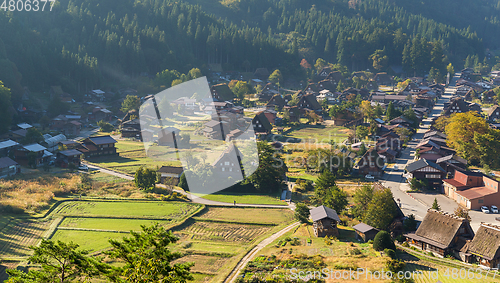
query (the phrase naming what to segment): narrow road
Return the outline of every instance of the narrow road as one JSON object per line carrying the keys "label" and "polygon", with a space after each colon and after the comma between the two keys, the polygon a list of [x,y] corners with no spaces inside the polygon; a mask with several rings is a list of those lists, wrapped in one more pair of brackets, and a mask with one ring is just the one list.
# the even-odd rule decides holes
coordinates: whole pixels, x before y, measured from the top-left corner
{"label": "narrow road", "polygon": [[[236,203],[236,205],[233,203],[221,202],[209,200],[199,197],[193,195],[188,192],[181,190],[173,190],[176,192],[184,195],[188,197],[192,202],[197,203],[208,205],[231,206],[239,207],[274,208],[288,208],[292,210],[296,209],[294,203],[290,203],[287,205],[280,205],[258,204],[250,204]],[[128,180],[134,180],[134,177],[129,175],[108,169],[95,165],[84,162],[82,163],[85,164],[91,169],[94,170],[98,170],[103,173],[111,175]],[[165,186],[161,184],[157,184],[156,186],[165,187]]]}
{"label": "narrow road", "polygon": [[[448,101],[454,92],[454,87],[449,87],[445,89],[445,93],[437,101],[427,118],[423,120],[415,135],[413,135],[412,140],[407,144],[408,146],[401,153],[401,157],[397,159],[395,163],[398,167],[398,170],[390,169],[386,173],[383,181],[382,182],[385,186],[390,188],[393,194],[395,200],[399,200],[402,210],[405,215],[414,214],[417,220],[423,220],[430,205],[409,193],[408,195],[409,186],[406,182],[406,180],[402,175],[407,164],[414,161],[415,153],[415,149],[417,145],[423,138],[424,133],[429,129],[433,117],[439,117],[444,108],[444,103]],[[454,202],[441,195],[437,195],[434,197],[438,198],[439,203],[447,203],[446,207],[450,208],[450,202]],[[454,85],[459,76],[456,73],[449,85]],[[454,212],[452,210],[447,212]]]}
{"label": "narrow road", "polygon": [[253,259],[258,252],[271,243],[283,235],[299,225],[301,223],[296,222],[265,239],[258,244],[250,251],[244,256],[233,270],[223,282],[226,283],[234,283],[242,269],[244,269],[247,264]]}

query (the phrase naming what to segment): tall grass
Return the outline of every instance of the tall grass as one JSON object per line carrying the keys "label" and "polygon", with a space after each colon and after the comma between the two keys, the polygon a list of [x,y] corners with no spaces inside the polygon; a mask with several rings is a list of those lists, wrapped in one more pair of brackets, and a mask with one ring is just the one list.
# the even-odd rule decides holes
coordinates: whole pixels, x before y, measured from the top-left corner
{"label": "tall grass", "polygon": [[0,213],[38,213],[48,208],[54,197],[62,197],[70,195],[81,195],[97,197],[124,197],[141,198],[145,195],[134,187],[131,182],[119,183],[93,181],[74,174],[67,174],[58,176],[45,175],[33,178],[19,178],[8,180],[0,179]]}

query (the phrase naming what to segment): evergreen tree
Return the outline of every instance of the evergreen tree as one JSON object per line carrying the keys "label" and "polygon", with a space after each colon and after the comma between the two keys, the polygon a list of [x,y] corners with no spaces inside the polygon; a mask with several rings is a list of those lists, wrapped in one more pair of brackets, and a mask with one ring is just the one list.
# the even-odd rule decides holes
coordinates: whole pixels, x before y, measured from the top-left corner
{"label": "evergreen tree", "polygon": [[388,249],[395,250],[396,248],[394,242],[391,237],[389,233],[386,231],[381,231],[376,234],[376,235],[373,242],[373,248],[377,251],[382,251],[386,249]]}
{"label": "evergreen tree", "polygon": [[389,121],[397,117],[396,114],[396,110],[392,102],[393,101],[390,101],[387,108],[386,113],[386,120]]}
{"label": "evergreen tree", "polygon": [[114,278],[124,276],[127,282],[175,282],[184,283],[194,279],[190,272],[190,270],[194,263],[178,263],[172,264],[173,261],[182,257],[182,253],[169,251],[169,245],[176,243],[178,239],[171,231],[167,231],[164,227],[156,223],[149,227],[141,225],[143,232],[137,232],[131,231],[131,237],[124,237],[123,240],[108,240],[113,248],[105,253],[112,259],[117,259],[121,264],[118,265],[116,274],[114,274]]}
{"label": "evergreen tree", "polygon": [[2,81],[0,81],[0,134],[7,132],[10,128],[12,122],[12,118],[11,107],[12,107],[11,100],[11,96],[10,89],[9,89],[4,86]]}
{"label": "evergreen tree", "polygon": [[441,209],[438,203],[437,198],[435,198],[433,203],[432,205],[432,209],[434,209],[440,211]]}
{"label": "evergreen tree", "polygon": [[59,241],[55,242],[53,241],[42,239],[41,243],[37,246],[29,247],[35,252],[29,259],[31,263],[41,265],[42,269],[31,269],[26,273],[18,269],[8,269],[7,272],[9,275],[9,282],[73,282],[99,278],[101,274],[106,275],[111,272],[111,267],[106,264],[100,262],[98,259],[88,256],[88,251],[79,249],[79,245],[71,242],[69,244]]}
{"label": "evergreen tree", "polygon": [[303,203],[298,203],[296,204],[295,213],[295,218],[302,223],[308,223],[309,221],[310,211],[308,207]]}
{"label": "evergreen tree", "polygon": [[138,96],[132,95],[127,95],[126,99],[122,102],[121,109],[120,109],[123,113],[127,113],[132,110],[138,110],[140,106],[140,98],[139,100]]}

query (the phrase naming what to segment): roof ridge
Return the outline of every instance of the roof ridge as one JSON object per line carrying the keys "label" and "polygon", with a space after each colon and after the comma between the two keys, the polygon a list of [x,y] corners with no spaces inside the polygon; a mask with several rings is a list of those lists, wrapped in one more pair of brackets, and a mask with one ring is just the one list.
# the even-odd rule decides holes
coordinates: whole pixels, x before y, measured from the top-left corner
{"label": "roof ridge", "polygon": [[466,218],[460,217],[452,213],[444,212],[446,211],[441,211],[430,208],[427,212],[432,212],[437,213],[450,218],[457,220],[466,220]]}

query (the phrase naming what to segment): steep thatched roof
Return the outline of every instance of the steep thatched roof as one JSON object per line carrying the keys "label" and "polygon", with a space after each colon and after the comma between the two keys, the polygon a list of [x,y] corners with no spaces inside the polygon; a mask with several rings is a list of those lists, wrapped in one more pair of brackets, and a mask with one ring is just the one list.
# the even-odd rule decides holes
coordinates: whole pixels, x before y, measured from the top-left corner
{"label": "steep thatched roof", "polygon": [[453,239],[464,222],[469,222],[465,218],[461,218],[454,215],[441,212],[433,209],[429,209],[421,224],[417,230],[415,234],[420,237],[425,238],[438,243],[448,248],[452,243]]}
{"label": "steep thatched roof", "polygon": [[[256,123],[256,119],[260,121],[260,123],[265,130],[270,132],[271,131],[273,127],[266,116],[265,117],[264,111],[260,111],[260,112],[256,114],[256,115],[253,119],[253,124],[255,125],[259,123]],[[256,129],[257,131],[257,128]]]}
{"label": "steep thatched roof", "polygon": [[228,86],[227,84],[219,84],[211,87],[211,90],[213,95],[216,94],[218,95],[221,101],[229,101],[234,99],[234,94]]}
{"label": "steep thatched roof", "polygon": [[498,226],[486,224],[482,223],[472,241],[468,243],[468,247],[467,251],[470,253],[475,254],[490,260],[494,258],[497,252],[500,247],[500,227]]}

